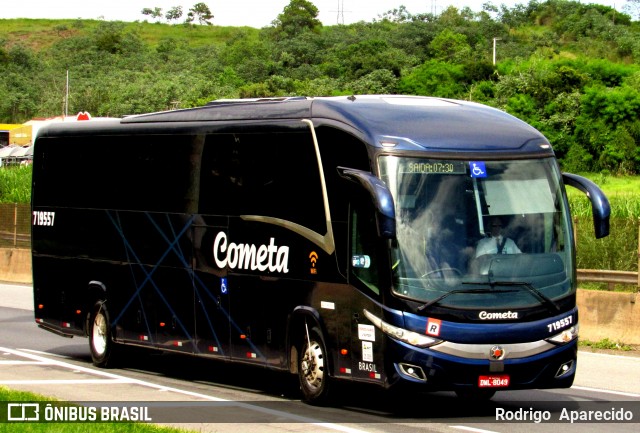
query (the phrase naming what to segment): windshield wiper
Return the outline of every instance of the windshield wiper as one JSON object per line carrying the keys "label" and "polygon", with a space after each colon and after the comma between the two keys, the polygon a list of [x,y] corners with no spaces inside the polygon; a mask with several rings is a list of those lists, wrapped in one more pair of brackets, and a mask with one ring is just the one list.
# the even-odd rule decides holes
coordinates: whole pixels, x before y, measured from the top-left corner
{"label": "windshield wiper", "polygon": [[486,282],[473,281],[475,282],[462,282],[463,285],[490,285],[493,288],[464,289],[453,290],[442,295],[428,302],[417,308],[418,311],[423,311],[431,306],[436,304],[453,294],[495,293],[508,293],[516,291],[514,290],[497,290],[493,289],[494,286],[512,287],[519,288],[524,288],[533,295],[546,307],[553,312],[560,312],[560,307],[553,301],[543,293],[528,283],[524,282],[494,281]]}
{"label": "windshield wiper", "polygon": [[[428,302],[417,308],[418,311],[422,311],[433,305],[438,303],[445,298],[453,294],[463,294],[486,293],[505,293],[514,292],[514,290],[498,290],[482,288],[477,289],[460,289],[454,290],[447,292],[440,296]],[[462,283],[465,284],[473,284],[471,283]],[[482,284],[487,284],[485,283],[479,283]]]}
{"label": "windshield wiper", "polygon": [[535,296],[538,300],[552,312],[560,312],[560,307],[556,303],[543,293],[539,290],[534,287],[529,283],[525,282],[509,281],[499,281],[479,282],[476,281],[472,282],[464,282],[461,284],[490,285],[491,287],[498,286],[504,286],[511,287],[524,288],[530,293]]}

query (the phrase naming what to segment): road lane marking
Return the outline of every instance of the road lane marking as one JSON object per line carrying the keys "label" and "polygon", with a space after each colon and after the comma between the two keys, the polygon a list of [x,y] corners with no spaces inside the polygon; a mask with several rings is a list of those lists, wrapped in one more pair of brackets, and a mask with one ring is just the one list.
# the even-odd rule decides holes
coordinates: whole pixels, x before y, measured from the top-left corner
{"label": "road lane marking", "polygon": [[616,395],[628,397],[640,398],[640,394],[629,393],[625,392],[610,390],[595,388],[585,387],[572,385],[571,389],[573,389],[590,392],[606,393]]}
{"label": "road lane marking", "polygon": [[602,353],[583,351],[579,351],[578,353],[578,357],[583,356],[590,357],[588,356],[601,357],[615,358],[622,359],[636,362],[640,362],[640,357],[636,356],[615,355],[613,354]]}
{"label": "road lane marking", "polygon": [[217,401],[222,402],[231,401],[207,395],[165,386],[152,383],[119,375],[101,370],[84,367],[30,353],[20,350],[16,350],[5,348],[0,349],[12,354],[48,364],[59,367],[93,375],[105,377],[111,379],[127,379],[129,384],[134,384],[155,389],[162,389],[197,398],[201,398],[210,401]]}
{"label": "road lane marking", "polygon": [[42,355],[50,357],[73,360],[74,359],[76,359],[74,357],[66,355],[51,353],[36,350],[28,349],[20,349],[21,351],[36,354]]}
{"label": "road lane marking", "polygon": [[490,430],[486,430],[472,427],[464,426],[448,426],[455,429],[456,429],[474,432],[477,433],[497,433],[497,432]]}
{"label": "road lane marking", "polygon": [[[44,363],[50,366],[57,366],[62,368],[108,378],[112,380],[120,380],[127,381],[122,383],[124,383],[146,387],[167,392],[171,392],[210,401],[235,403],[235,406],[279,417],[287,418],[299,423],[303,423],[317,426],[336,431],[347,433],[366,433],[366,431],[332,423],[328,423],[302,416],[292,414],[277,410],[265,408],[247,403],[224,399],[208,395],[144,381],[103,371],[76,365],[45,357],[24,351],[0,347],[0,351]],[[110,381],[103,379],[100,383],[110,383]],[[35,383],[32,381],[25,381],[28,383]]]}
{"label": "road lane marking", "polygon": [[131,380],[121,379],[45,379],[41,380],[0,380],[0,385],[57,385],[90,384],[130,384]]}

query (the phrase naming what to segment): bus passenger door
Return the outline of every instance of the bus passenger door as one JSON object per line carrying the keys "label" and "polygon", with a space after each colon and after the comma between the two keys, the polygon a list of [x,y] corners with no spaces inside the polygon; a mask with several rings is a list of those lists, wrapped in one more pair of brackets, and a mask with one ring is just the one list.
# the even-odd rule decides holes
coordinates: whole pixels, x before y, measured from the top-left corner
{"label": "bus passenger door", "polygon": [[201,355],[228,358],[230,353],[229,342],[230,335],[229,326],[230,321],[229,312],[229,284],[226,269],[219,269],[215,264],[213,254],[213,242],[218,234],[226,232],[226,218],[207,216],[198,216],[193,227],[194,266],[195,324],[195,353]]}
{"label": "bus passenger door", "polygon": [[367,381],[380,382],[385,380],[383,361],[384,341],[382,333],[371,322],[365,315],[365,311],[381,318],[382,314],[381,303],[386,271],[389,267],[382,241],[377,235],[375,214],[373,207],[369,202],[358,200],[352,203],[350,214],[350,247],[351,257],[349,273],[349,282],[353,289],[353,296],[351,300],[352,323],[351,330],[351,371],[352,377]]}

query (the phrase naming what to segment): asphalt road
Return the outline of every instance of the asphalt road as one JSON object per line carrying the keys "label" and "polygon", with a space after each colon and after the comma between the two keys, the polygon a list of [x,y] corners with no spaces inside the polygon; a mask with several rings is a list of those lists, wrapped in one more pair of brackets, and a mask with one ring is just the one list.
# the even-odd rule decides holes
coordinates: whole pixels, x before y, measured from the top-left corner
{"label": "asphalt road", "polygon": [[[121,368],[104,370],[92,367],[87,339],[67,339],[38,329],[33,320],[31,286],[0,285],[0,385],[51,396],[68,401],[95,402],[125,402],[147,406],[154,422],[172,424],[202,432],[286,431],[293,432],[425,432],[429,431],[522,432],[538,431],[549,432],[557,430],[601,433],[602,429],[615,432],[637,432],[640,418],[640,357],[580,352],[575,387],[564,390],[500,391],[491,402],[470,404],[458,400],[453,393],[409,394],[385,393],[369,387],[347,387],[340,389],[337,405],[324,408],[312,407],[300,402],[295,377],[254,367],[247,367],[164,353],[135,351]],[[554,420],[564,413],[571,416],[589,411],[613,411],[632,412],[634,423],[538,423],[534,422],[549,413]],[[505,422],[518,417],[522,423]]]}

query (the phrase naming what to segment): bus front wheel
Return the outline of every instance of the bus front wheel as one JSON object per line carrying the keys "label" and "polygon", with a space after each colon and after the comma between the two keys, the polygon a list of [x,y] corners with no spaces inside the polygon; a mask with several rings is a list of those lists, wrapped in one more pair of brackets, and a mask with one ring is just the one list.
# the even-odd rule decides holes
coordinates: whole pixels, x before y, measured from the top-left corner
{"label": "bus front wheel", "polygon": [[113,362],[114,344],[111,337],[111,327],[109,319],[109,315],[104,301],[98,301],[94,306],[90,319],[89,334],[89,338],[90,348],[93,364],[98,367],[109,367]]}
{"label": "bus front wheel", "polygon": [[326,403],[329,394],[330,382],[328,367],[328,357],[326,347],[321,333],[318,328],[312,328],[303,336],[302,349],[299,353],[298,358],[298,373],[303,400],[310,404],[318,405]]}

